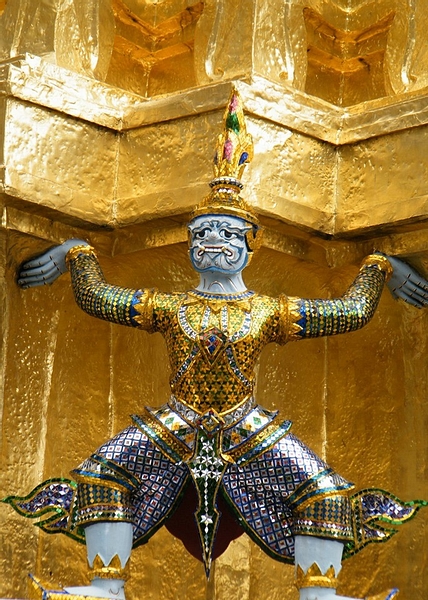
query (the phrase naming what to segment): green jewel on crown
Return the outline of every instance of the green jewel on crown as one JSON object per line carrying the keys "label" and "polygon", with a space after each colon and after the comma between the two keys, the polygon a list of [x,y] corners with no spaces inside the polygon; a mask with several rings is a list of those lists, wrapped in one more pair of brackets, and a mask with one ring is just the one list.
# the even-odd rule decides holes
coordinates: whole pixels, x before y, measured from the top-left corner
{"label": "green jewel on crown", "polygon": [[[237,184],[240,184],[240,180],[246,165],[253,159],[253,145],[252,136],[247,132],[243,109],[242,101],[236,89],[233,89],[224,117],[224,131],[220,134],[218,138],[214,160],[214,174],[216,179],[230,178],[236,180]],[[214,179],[211,185],[216,184]],[[237,186],[242,187],[242,184]]]}

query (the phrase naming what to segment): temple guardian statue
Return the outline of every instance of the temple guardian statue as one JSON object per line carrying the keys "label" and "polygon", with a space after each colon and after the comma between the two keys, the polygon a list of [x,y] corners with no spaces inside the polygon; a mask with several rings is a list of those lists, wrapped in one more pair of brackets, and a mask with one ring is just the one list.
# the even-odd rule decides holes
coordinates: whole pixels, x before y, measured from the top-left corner
{"label": "temple guardian statue", "polygon": [[[226,108],[224,130],[218,140],[210,193],[195,210],[188,225],[190,260],[200,280],[194,289],[169,293],[151,289],[127,289],[106,283],[94,249],[84,240],[69,240],[23,265],[17,282],[23,289],[50,283],[69,269],[76,302],[89,315],[121,325],[163,334],[170,360],[170,400],[159,408],[146,408],[132,419],[132,424],[97,449],[72,472],[73,480],[50,479],[24,497],[13,496],[6,499],[18,512],[28,517],[49,516],[39,524],[44,531],[63,533],[86,544],[92,584],[50,591],[37,578],[33,578],[34,593],[44,598],[89,597],[125,599],[124,586],[128,561],[133,547],[145,542],[165,523],[203,563],[208,577],[213,559],[244,530],[271,558],[295,565],[296,584],[302,600],[353,600],[335,593],[342,562],[371,542],[385,541],[396,532],[395,526],[411,519],[425,501],[402,502],[386,491],[375,489],[356,491],[352,484],[332,469],[293,434],[291,422],[260,406],[254,396],[256,363],[263,348],[270,343],[282,344],[356,331],[370,322],[386,282],[393,295],[419,308],[428,305],[428,282],[401,260],[376,253],[364,259],[357,277],[342,297],[335,299],[308,299],[288,296],[266,297],[246,288],[242,274],[261,243],[262,230],[254,211],[241,196],[241,176],[253,153],[252,137],[247,133],[240,98],[235,90]],[[180,503],[190,503],[193,515],[184,532],[174,524],[174,512]],[[377,598],[392,600],[399,591],[394,588]],[[193,529],[198,541],[195,549]]]}

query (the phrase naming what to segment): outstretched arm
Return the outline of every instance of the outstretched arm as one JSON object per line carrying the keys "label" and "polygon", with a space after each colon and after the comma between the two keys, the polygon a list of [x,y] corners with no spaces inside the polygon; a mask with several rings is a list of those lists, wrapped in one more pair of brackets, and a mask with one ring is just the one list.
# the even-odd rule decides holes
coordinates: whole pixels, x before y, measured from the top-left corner
{"label": "outstretched arm", "polygon": [[18,283],[22,288],[26,288],[50,284],[68,269],[70,270],[73,289],[77,304],[86,312],[91,315],[114,323],[142,328],[151,331],[153,327],[152,303],[153,297],[153,292],[149,290],[136,290],[108,284],[104,277],[94,250],[88,243],[81,240],[69,240],[60,246],[56,246],[45,253],[23,264],[18,275]]}
{"label": "outstretched arm", "polygon": [[330,300],[320,299],[308,299],[289,297],[281,297],[281,328],[282,332],[281,341],[288,340],[295,340],[344,333],[360,329],[370,321],[377,307],[386,280],[394,297],[399,297],[420,308],[428,304],[428,282],[404,262],[395,258],[376,253],[367,257],[364,261],[359,273],[353,283],[342,297]]}

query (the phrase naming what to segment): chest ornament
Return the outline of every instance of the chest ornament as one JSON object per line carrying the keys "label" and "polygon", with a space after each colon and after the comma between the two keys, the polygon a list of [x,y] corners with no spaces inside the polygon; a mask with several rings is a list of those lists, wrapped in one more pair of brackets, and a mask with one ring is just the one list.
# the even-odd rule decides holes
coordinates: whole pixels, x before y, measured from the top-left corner
{"label": "chest ornament", "polygon": [[[188,316],[188,312],[189,304],[185,303],[180,308],[178,312],[178,320],[181,328],[187,337],[196,342],[184,364],[186,365],[185,371],[200,352],[208,364],[212,366],[222,354],[225,354],[233,372],[237,375],[237,365],[231,345],[241,340],[250,332],[252,321],[251,312],[248,310],[244,311],[240,326],[231,335],[229,332],[229,322],[230,320],[228,306],[224,304],[219,311],[219,321],[220,327],[213,326],[209,328],[210,318],[213,311],[209,304],[205,306],[200,323],[199,331],[196,330],[189,321]],[[189,363],[190,356],[192,358]],[[178,371],[182,372],[182,368]]]}
{"label": "chest ornament", "polygon": [[198,342],[205,358],[210,364],[214,364],[217,358],[224,350],[229,340],[223,332],[214,326],[213,328],[205,330],[199,333],[197,337]]}

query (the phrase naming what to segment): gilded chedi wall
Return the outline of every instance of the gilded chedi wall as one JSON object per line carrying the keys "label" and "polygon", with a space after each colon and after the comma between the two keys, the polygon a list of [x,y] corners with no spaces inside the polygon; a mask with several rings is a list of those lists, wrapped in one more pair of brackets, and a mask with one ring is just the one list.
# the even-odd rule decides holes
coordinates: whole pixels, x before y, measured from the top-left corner
{"label": "gilded chedi wall", "polygon": [[[398,255],[428,273],[427,197],[428,115],[426,96],[428,53],[424,39],[428,18],[423,0],[340,1],[257,1],[113,0],[54,2],[11,0],[0,3],[1,112],[1,238],[2,367],[0,496],[26,492],[45,478],[64,475],[103,441],[128,423],[127,415],[145,404],[159,405],[169,397],[166,352],[161,338],[92,320],[74,305],[67,275],[51,287],[22,292],[15,284],[16,269],[22,260],[70,237],[85,237],[97,248],[108,280],[121,285],[184,289],[195,281],[187,259],[185,221],[190,210],[205,194],[212,174],[210,161],[233,79],[244,99],[256,153],[245,179],[245,197],[255,205],[266,227],[265,245],[248,269],[248,285],[263,293],[326,297],[344,292],[364,255],[375,249]],[[396,302],[385,291],[377,315],[367,329],[347,336],[266,349],[259,368],[258,400],[267,407],[276,407],[295,422],[294,432],[359,488],[377,486],[394,491],[401,499],[428,498],[426,390],[428,386],[427,337],[428,314]],[[239,592],[240,600],[296,598],[292,568],[273,561],[242,535],[215,564],[211,581],[206,585],[202,565],[186,554],[180,543],[163,530],[133,555],[129,598],[221,600]],[[86,576],[84,549],[70,540],[44,534],[5,505],[0,505],[0,596],[25,597],[27,571],[61,584],[81,582]],[[427,515],[423,511],[389,543],[368,548],[345,564],[340,593],[360,596],[398,585],[408,600],[424,600],[427,588]]]}

